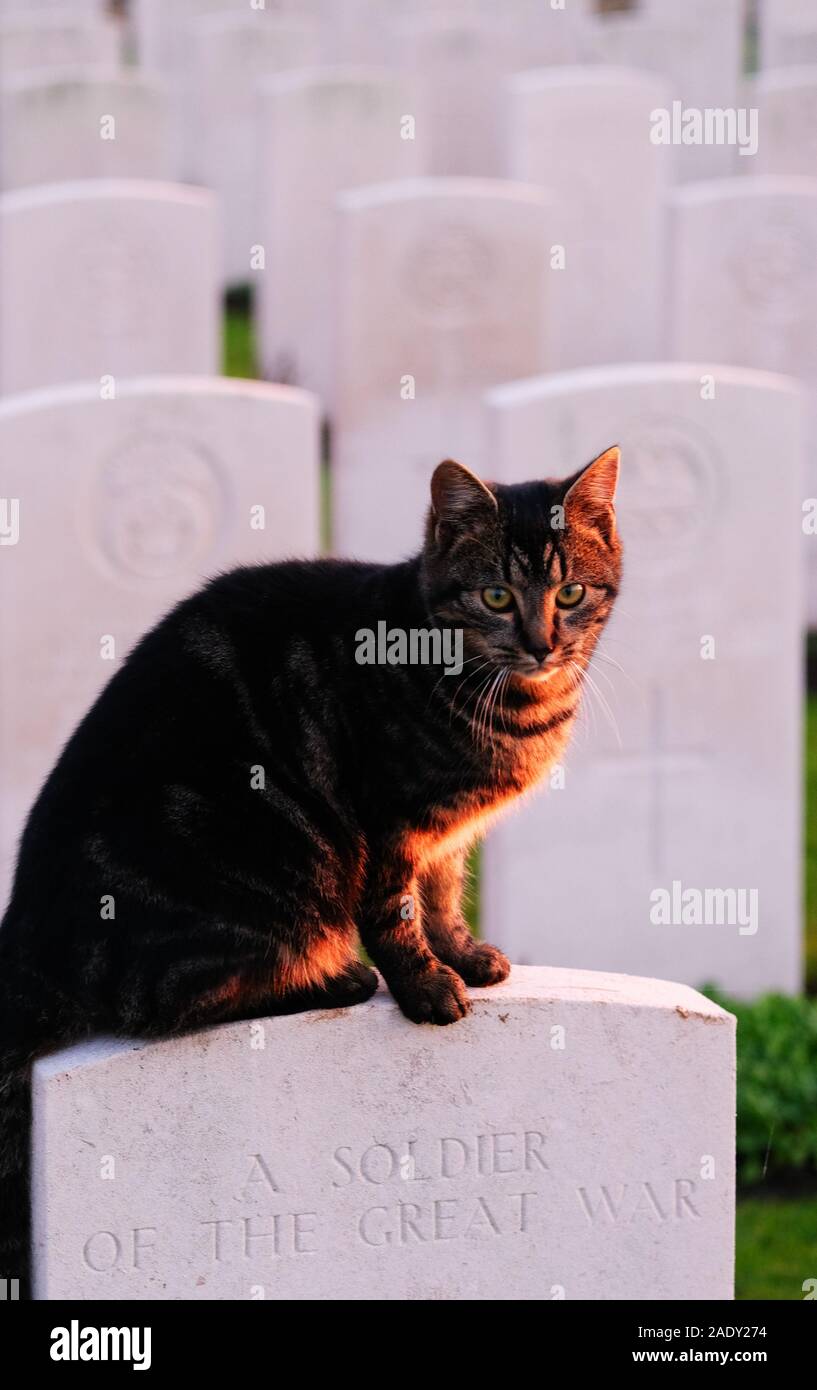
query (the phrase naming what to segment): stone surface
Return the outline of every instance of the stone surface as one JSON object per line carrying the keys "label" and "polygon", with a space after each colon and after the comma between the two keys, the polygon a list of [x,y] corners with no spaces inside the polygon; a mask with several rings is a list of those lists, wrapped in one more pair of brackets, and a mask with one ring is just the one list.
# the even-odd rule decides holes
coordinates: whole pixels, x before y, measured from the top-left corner
{"label": "stone surface", "polygon": [[817,62],[817,20],[813,0],[761,0],[758,13],[758,34],[759,66],[763,69],[774,69],[783,66]]}
{"label": "stone surface", "polygon": [[746,81],[746,102],[758,110],[759,140],[757,155],[751,159],[740,160],[742,171],[756,175],[817,177],[817,63],[761,73]]}
{"label": "stone surface", "polygon": [[560,368],[657,357],[661,344],[665,240],[663,200],[670,176],[671,150],[649,142],[650,112],[669,105],[668,87],[650,74],[598,67],[568,67],[521,73],[510,80],[508,100],[508,167],[513,178],[541,185],[554,197],[552,241],[565,248],[565,268],[550,277],[556,361]]}
{"label": "stone surface", "polygon": [[[674,247],[668,306],[671,355],[680,360],[705,360],[743,365],[793,375],[810,389],[810,414],[805,497],[817,496],[817,180],[758,178],[705,182],[675,192],[671,201]],[[803,541],[808,572],[805,599],[807,621],[817,628],[817,537],[806,535]]]}
{"label": "stone surface", "polygon": [[[265,377],[302,384],[328,400],[331,393],[333,347],[331,327],[337,276],[337,194],[348,188],[425,173],[426,157],[425,125],[408,82],[380,68],[337,68],[306,71],[263,83],[260,181],[262,216],[258,237],[266,253],[264,270],[253,276],[257,294],[261,357]],[[416,122],[413,139],[402,139],[402,119],[411,114]]]}
{"label": "stone surface", "polygon": [[333,542],[341,553],[391,561],[419,549],[432,469],[444,455],[460,456],[478,470],[482,462],[482,392],[491,385],[549,367],[550,209],[545,193],[531,186],[492,180],[427,179],[388,184],[342,195],[339,230],[337,365],[333,475]]}
{"label": "stone surface", "polygon": [[[603,16],[586,28],[585,56],[606,64],[621,64],[653,72],[668,81],[670,99],[697,110],[738,107],[740,96],[740,78],[742,70],[744,9],[743,0],[667,0],[650,0],[636,13],[613,13]],[[681,144],[671,148],[678,177],[685,179],[721,177],[732,173],[738,159],[735,147],[725,144]]]}
{"label": "stone surface", "polygon": [[694,992],[666,982],[568,971],[517,969],[505,985],[474,993],[474,1013],[445,1030],[410,1024],[384,993],[362,1006],[231,1025],[152,1047],[98,1040],[37,1063],[34,1082],[33,1198],[35,1287],[38,1298],[348,1300],[730,1299],[732,1295],[734,1192],[734,1019]]}
{"label": "stone surface", "polygon": [[224,214],[224,269],[227,282],[238,283],[252,280],[251,249],[262,242],[261,199],[268,170],[259,170],[259,114],[257,84],[260,79],[288,69],[305,68],[321,60],[321,29],[314,21],[289,14],[246,10],[240,13],[220,13],[199,18],[189,26],[190,97],[185,119],[186,166],[195,180],[217,192]]}
{"label": "stone surface", "polygon": [[31,73],[5,82],[0,92],[0,186],[3,190],[74,179],[105,178],[170,179],[173,171],[167,93],[159,83],[132,73],[109,73],[93,69],[63,70]]}
{"label": "stone surface", "polygon": [[[4,658],[0,672],[0,761],[4,770],[0,815],[0,896],[4,900],[17,835],[38,787],[67,736],[134,641],[175,602],[209,576],[232,565],[316,553],[319,535],[317,410],[312,397],[285,388],[222,380],[163,379],[120,383],[115,400],[101,400],[93,387],[34,393],[0,403],[0,498],[18,501],[18,543],[0,545],[0,629]],[[114,638],[113,659],[105,659],[104,637]]]}
{"label": "stone surface", "polygon": [[0,199],[0,391],[5,394],[68,382],[153,373],[208,373],[218,371],[221,357],[218,223],[213,197],[200,189],[134,180],[90,180],[10,193]]}
{"label": "stone surface", "polygon": [[437,175],[496,177],[503,175],[502,80],[515,69],[520,53],[520,37],[512,22],[513,15],[499,7],[492,13],[449,14],[430,11],[394,21],[390,44],[394,58],[418,83],[430,128],[430,173]]}
{"label": "stone surface", "polygon": [[[496,390],[489,398],[486,445],[499,481],[566,475],[616,441],[623,451],[617,511],[625,555],[622,593],[590,671],[580,720],[564,761],[531,801],[492,830],[483,852],[481,891],[483,933],[519,961],[629,971],[682,979],[695,987],[711,980],[741,995],[801,988],[801,636],[802,402],[793,382],[767,375],[720,367],[661,365],[570,373]],[[693,896],[716,888],[733,895],[719,905]],[[678,912],[672,900],[673,884],[694,892]],[[700,395],[711,371],[715,398]]]}
{"label": "stone surface", "polygon": [[189,29],[190,23],[201,17],[218,12],[246,15],[248,7],[245,0],[175,0],[169,5],[166,0],[135,0],[133,18],[139,64],[147,69],[176,75],[186,64],[188,58]]}
{"label": "stone surface", "polygon": [[31,69],[86,65],[114,66],[119,58],[119,33],[116,26],[103,17],[63,14],[58,12],[30,13],[19,2],[14,13],[0,13],[0,74],[5,78]]}

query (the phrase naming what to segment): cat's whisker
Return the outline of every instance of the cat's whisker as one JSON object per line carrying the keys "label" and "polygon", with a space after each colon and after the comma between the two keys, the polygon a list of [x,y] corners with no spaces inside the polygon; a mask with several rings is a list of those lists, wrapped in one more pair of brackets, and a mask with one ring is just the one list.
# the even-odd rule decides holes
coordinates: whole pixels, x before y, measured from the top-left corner
{"label": "cat's whisker", "polygon": [[636,692],[644,686],[637,681],[616,661],[607,654],[603,652],[596,651],[590,661],[597,660],[602,661],[611,666],[621,674],[630,684]]}
{"label": "cat's whisker", "polygon": [[485,717],[486,717],[491,695],[499,673],[495,673],[489,678],[488,687],[485,693],[481,698],[479,716],[477,722],[477,741],[482,745]]}
{"label": "cat's whisker", "polygon": [[586,664],[580,667],[583,677],[587,681],[589,689],[594,693],[607,717],[619,747],[623,746],[620,732],[612,709],[605,695],[600,689],[591,675]]}
{"label": "cat's whisker", "polygon": [[493,671],[485,679],[479,688],[475,697],[475,703],[474,710],[471,717],[472,727],[475,728],[475,737],[478,737],[479,719],[479,715],[484,694],[493,678]]}
{"label": "cat's whisker", "polygon": [[488,731],[488,743],[493,745],[494,733],[494,719],[497,707],[497,701],[502,688],[505,672],[503,667],[498,674],[498,678],[492,689],[492,697],[489,710],[490,716]]}
{"label": "cat's whisker", "polygon": [[[491,660],[486,660],[475,671],[470,673],[457,687],[452,697],[451,709],[449,713],[449,727],[456,711],[456,700],[459,693],[468,683],[482,672],[487,667],[492,665]],[[476,691],[476,697],[490,678],[490,674]],[[463,705],[460,707],[462,712],[468,696],[463,702]]]}
{"label": "cat's whisker", "polygon": [[[482,669],[489,664],[489,660],[483,660],[481,666],[475,671],[469,672],[458,684],[454,689],[452,700],[452,707],[458,691],[475,675]],[[442,683],[443,680],[451,680],[445,671],[443,672],[432,689],[429,699],[429,703],[436,691]],[[463,665],[467,665],[476,660],[479,660],[483,654],[481,653],[476,656],[471,658],[467,658]]]}

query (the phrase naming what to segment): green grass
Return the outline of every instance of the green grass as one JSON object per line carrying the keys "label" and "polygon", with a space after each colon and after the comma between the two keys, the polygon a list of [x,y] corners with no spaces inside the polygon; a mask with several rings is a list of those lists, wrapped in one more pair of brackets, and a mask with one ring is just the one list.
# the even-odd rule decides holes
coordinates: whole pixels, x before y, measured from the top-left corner
{"label": "green grass", "polygon": [[805,949],[807,990],[817,994],[817,695],[812,694],[808,699],[806,713],[805,764]]}
{"label": "green grass", "polygon": [[735,1294],[737,1299],[757,1299],[790,1300],[803,1298],[803,1280],[817,1277],[817,1196],[789,1198],[777,1197],[746,1197],[738,1203],[736,1231],[736,1269]]}
{"label": "green grass", "polygon": [[249,295],[237,290],[228,297],[226,309],[223,319],[223,332],[222,351],[223,371],[225,376],[255,379],[259,374],[250,309]]}

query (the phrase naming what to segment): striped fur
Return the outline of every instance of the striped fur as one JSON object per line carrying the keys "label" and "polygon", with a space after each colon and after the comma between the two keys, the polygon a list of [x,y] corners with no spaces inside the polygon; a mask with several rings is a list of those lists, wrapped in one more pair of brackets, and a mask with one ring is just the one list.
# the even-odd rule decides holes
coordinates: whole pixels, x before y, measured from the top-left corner
{"label": "striped fur", "polygon": [[[424,548],[414,559],[392,566],[325,560],[240,569],[218,578],[172,611],[132,652],[70,739],[31,812],[22,840],[12,897],[0,933],[0,1277],[27,1277],[26,1169],[31,1059],[49,1049],[97,1031],[154,1037],[234,1018],[356,1003],[374,992],[377,977],[357,957],[358,933],[408,1018],[445,1025],[468,1012],[465,984],[485,985],[505,978],[509,964],[497,950],[470,938],[460,907],[464,853],[494,817],[542,778],[566,744],[577,709],[582,672],[611,608],[620,575],[612,509],[616,461],[607,454],[567,482],[487,487],[455,463],[435,471]],[[464,670],[454,677],[433,666],[358,665],[356,633],[384,621],[405,631],[439,625],[464,629]],[[510,615],[488,611],[479,591],[499,582],[512,588],[518,602]],[[567,578],[588,585],[586,601],[576,610],[558,610],[552,597]],[[551,652],[545,667],[531,671],[531,650]],[[551,524],[563,505],[566,526]]]}

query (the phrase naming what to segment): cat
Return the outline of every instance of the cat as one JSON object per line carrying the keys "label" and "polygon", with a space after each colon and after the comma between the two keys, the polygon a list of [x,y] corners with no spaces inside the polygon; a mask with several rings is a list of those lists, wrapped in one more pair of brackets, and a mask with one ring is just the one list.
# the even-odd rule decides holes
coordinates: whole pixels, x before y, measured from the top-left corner
{"label": "cat", "polygon": [[[620,453],[613,447],[564,482],[488,485],[460,464],[447,460],[434,470],[424,544],[417,556],[392,566],[328,559],[244,567],[218,577],[176,607],[137,644],[75,731],[39,794],[22,835],[11,899],[0,929],[0,1277],[28,1280],[28,1166],[31,1064],[35,1056],[98,1032],[151,1039],[229,1020],[362,1003],[377,989],[378,975],[357,956],[358,935],[408,1020],[451,1025],[469,1013],[468,987],[502,982],[511,967],[502,952],[470,935],[460,904],[465,852],[495,816],[542,780],[565,747],[579,704],[583,675],[617,594],[622,556],[613,509]],[[456,629],[463,647],[460,675],[430,664],[361,664],[358,635],[385,620],[390,630]]]}

